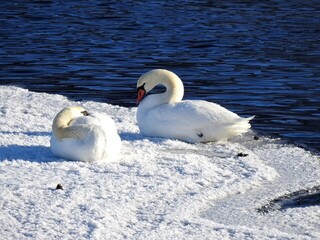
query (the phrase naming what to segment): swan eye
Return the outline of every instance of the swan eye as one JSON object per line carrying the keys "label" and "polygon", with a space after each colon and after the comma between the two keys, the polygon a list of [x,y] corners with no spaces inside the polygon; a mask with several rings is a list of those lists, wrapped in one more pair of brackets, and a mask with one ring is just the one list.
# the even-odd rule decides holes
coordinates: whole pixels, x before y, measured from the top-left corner
{"label": "swan eye", "polygon": [[85,116],[91,115],[86,111],[82,111],[81,113]]}

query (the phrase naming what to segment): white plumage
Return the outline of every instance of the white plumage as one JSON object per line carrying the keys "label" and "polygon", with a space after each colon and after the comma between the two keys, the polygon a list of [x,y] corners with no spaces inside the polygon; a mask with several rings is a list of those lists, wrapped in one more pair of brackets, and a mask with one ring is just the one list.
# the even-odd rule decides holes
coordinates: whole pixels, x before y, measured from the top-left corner
{"label": "white plumage", "polygon": [[70,160],[89,162],[108,162],[117,161],[121,146],[121,140],[118,134],[114,121],[109,116],[102,114],[88,114],[85,109],[79,106],[72,106],[64,109],[58,113],[53,122],[52,128],[53,134],[50,143],[51,151],[58,156]]}
{"label": "white plumage", "polygon": [[[137,120],[141,133],[147,136],[170,138],[194,143],[199,142],[217,141],[223,139],[227,139],[247,132],[250,127],[249,121],[254,117],[247,118],[243,118],[217,104],[201,100],[188,100],[182,101],[184,90],[182,82],[178,76],[169,71],[161,69],[157,69],[148,72],[140,77],[137,84],[138,90],[138,96],[137,101],[139,103],[137,114]],[[148,95],[143,99],[144,95],[159,84],[163,85],[167,88],[164,93]]]}

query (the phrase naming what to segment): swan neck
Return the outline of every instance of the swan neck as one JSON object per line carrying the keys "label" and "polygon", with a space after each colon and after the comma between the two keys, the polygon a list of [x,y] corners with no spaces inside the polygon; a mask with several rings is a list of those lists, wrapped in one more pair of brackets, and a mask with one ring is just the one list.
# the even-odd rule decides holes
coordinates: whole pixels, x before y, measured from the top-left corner
{"label": "swan neck", "polygon": [[182,100],[184,93],[184,89],[183,84],[181,80],[178,76],[171,72],[162,70],[152,73],[151,78],[151,83],[149,88],[148,86],[147,93],[152,89],[158,85],[162,85],[165,86],[166,90],[164,93],[152,94],[148,96],[141,102],[139,106],[140,112],[163,104],[169,104],[179,102]]}
{"label": "swan neck", "polygon": [[164,103],[172,103],[179,102],[182,100],[184,93],[184,89],[183,84],[181,80],[178,76],[172,76],[165,78],[162,80],[162,84],[166,87],[166,91],[164,92],[162,97],[164,101]]}
{"label": "swan neck", "polygon": [[63,113],[59,113],[55,118],[52,125],[52,131],[55,137],[60,140],[64,138],[78,138],[77,134],[74,128],[75,127],[70,127],[69,125],[71,121],[72,120],[70,115],[68,114]]}

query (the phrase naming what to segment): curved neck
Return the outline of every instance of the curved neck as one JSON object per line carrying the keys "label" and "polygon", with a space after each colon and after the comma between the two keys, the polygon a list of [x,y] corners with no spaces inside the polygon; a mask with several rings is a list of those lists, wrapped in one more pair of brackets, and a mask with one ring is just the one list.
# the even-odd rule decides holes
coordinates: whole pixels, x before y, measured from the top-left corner
{"label": "curved neck", "polygon": [[166,91],[163,93],[166,99],[166,103],[172,103],[179,102],[182,100],[184,93],[184,87],[182,82],[180,78],[176,76],[171,76],[167,78],[165,78],[164,77],[163,82],[162,84],[166,87]]}
{"label": "curved neck", "polygon": [[172,103],[179,102],[182,100],[184,93],[184,87],[182,82],[180,78],[174,74],[175,75],[171,74],[165,73],[167,74],[162,74],[158,76],[157,75],[157,80],[155,85],[154,86],[154,87],[161,84],[165,86],[166,90],[164,93],[154,94],[147,96],[140,104],[144,109],[153,107],[164,104],[168,104]]}
{"label": "curved neck", "polygon": [[59,113],[55,118],[52,125],[52,131],[56,138],[60,139],[60,140],[64,138],[81,138],[82,136],[82,131],[80,131],[79,126],[69,126],[69,125],[71,121],[71,116],[68,114],[63,113]]}

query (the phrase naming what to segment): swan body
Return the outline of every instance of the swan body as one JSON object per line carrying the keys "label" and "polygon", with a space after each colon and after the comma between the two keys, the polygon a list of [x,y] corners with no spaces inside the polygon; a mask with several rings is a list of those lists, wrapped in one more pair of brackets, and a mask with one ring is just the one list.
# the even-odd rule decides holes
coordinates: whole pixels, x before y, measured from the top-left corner
{"label": "swan body", "polygon": [[117,160],[121,145],[121,140],[118,134],[114,121],[109,116],[101,114],[88,114],[86,110],[79,106],[74,106],[65,108],[57,114],[53,122],[52,127],[53,135],[50,142],[50,146],[51,150],[55,155],[69,160],[89,162],[111,162]]}
{"label": "swan body", "polygon": [[[214,141],[218,141],[223,139],[227,139],[247,132],[250,127],[249,121],[254,117],[243,118],[217,104],[211,102],[200,100],[186,100],[182,101],[184,90],[182,82],[177,75],[169,71],[162,69],[155,69],[143,74],[139,79],[137,84],[138,92],[137,104],[139,104],[137,114],[137,121],[141,133],[147,136],[168,138],[180,140],[193,143]],[[164,93],[150,95],[145,97],[146,93],[159,84],[163,85],[167,88]]]}

